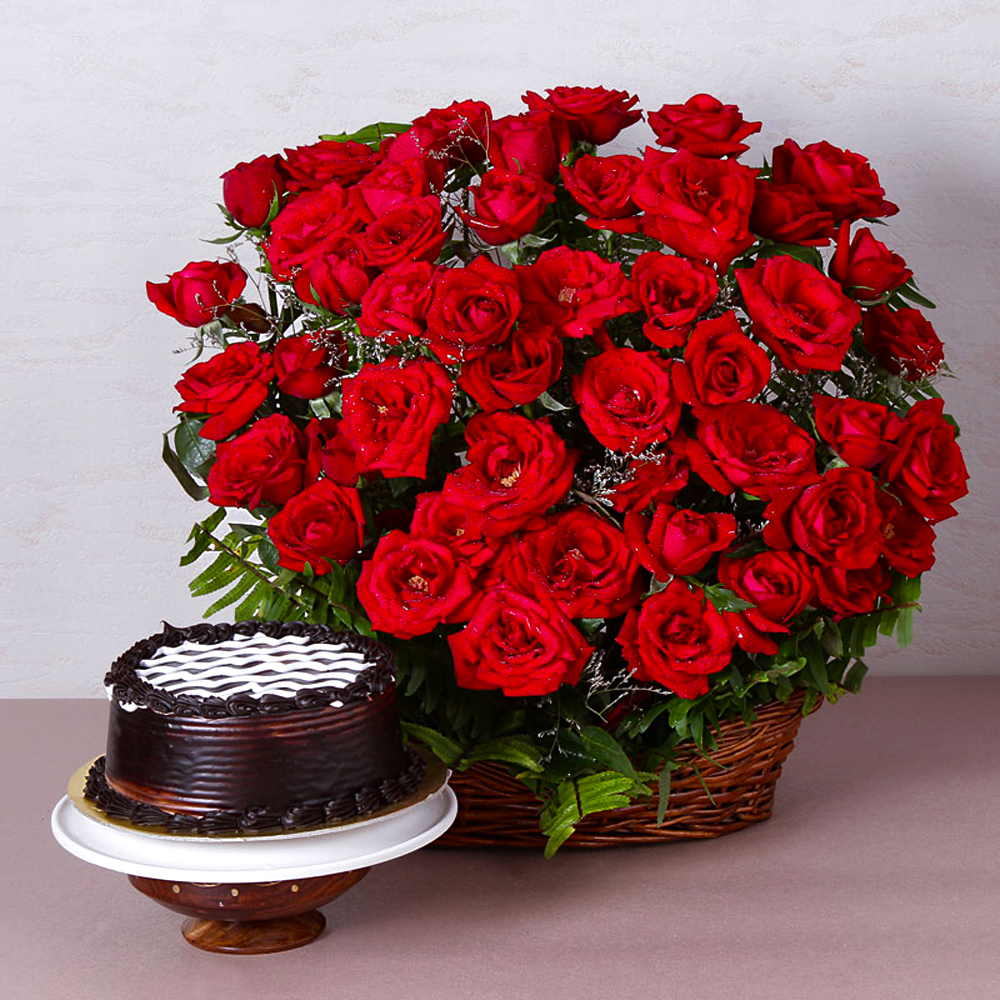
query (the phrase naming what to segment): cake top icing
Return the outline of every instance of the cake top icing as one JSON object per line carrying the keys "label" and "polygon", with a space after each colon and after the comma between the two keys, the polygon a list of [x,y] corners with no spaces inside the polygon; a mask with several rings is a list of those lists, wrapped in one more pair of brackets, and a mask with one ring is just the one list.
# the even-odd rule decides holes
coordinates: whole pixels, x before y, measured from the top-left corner
{"label": "cake top icing", "polygon": [[140,641],[115,661],[104,680],[109,696],[127,711],[149,708],[160,713],[212,717],[271,713],[344,704],[373,697],[393,685],[393,659],[390,649],[373,640],[356,634],[298,622],[285,623],[252,621],[235,624],[206,625],[178,628],[166,625],[164,632]]}

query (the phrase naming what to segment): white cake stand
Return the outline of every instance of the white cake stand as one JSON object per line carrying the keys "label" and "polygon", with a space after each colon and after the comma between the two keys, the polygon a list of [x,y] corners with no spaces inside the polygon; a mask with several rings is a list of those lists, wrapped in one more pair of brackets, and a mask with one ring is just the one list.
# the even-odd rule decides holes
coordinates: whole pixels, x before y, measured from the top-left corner
{"label": "white cake stand", "polygon": [[181,929],[187,941],[204,950],[241,954],[256,954],[286,950],[308,944],[323,931],[325,919],[318,909],[361,880],[371,866],[411,853],[441,836],[453,823],[457,810],[456,796],[444,783],[424,799],[374,818],[345,825],[298,833],[219,838],[154,834],[100,819],[98,814],[81,810],[66,795],[56,804],[50,824],[58,844],[84,861],[128,875],[133,887],[163,905],[189,917]]}

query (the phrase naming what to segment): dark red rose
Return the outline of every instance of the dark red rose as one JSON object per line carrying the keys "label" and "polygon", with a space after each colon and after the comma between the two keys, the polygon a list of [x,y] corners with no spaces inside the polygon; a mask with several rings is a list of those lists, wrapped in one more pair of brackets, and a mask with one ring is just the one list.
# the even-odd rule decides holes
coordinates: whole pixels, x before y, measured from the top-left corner
{"label": "dark red rose", "polygon": [[915,402],[906,416],[906,425],[899,438],[896,453],[887,460],[879,471],[880,477],[889,483],[892,492],[933,524],[957,514],[952,504],[968,493],[968,474],[960,448],[955,439],[955,428],[944,419],[942,399],[932,399]]}
{"label": "dark red rose", "polygon": [[851,344],[853,331],[861,319],[861,307],[844,295],[840,287],[812,266],[785,254],[756,262],[752,268],[737,270],[736,275],[756,336],[774,351],[783,366],[799,373],[813,370],[838,371]]}
{"label": "dark red rose", "polygon": [[862,322],[864,345],[887,371],[913,381],[933,375],[943,361],[943,346],[930,322],[915,308],[906,307],[893,311],[882,305],[864,311]]}
{"label": "dark red rose", "polygon": [[837,248],[829,267],[830,275],[840,282],[844,289],[860,299],[874,299],[904,284],[913,274],[901,256],[889,251],[887,247],[873,236],[871,230],[863,227],[859,229],[852,240],[850,234],[850,222],[846,220],[840,224],[837,241]]}
{"label": "dark red rose", "polygon": [[623,130],[641,119],[641,111],[632,109],[638,101],[638,96],[629,96],[626,91],[608,90],[603,87],[581,87],[562,86],[546,90],[547,98],[530,91],[521,98],[531,110],[548,111],[563,118],[567,121],[572,138],[600,145],[609,142]]}
{"label": "dark red rose", "polygon": [[749,400],[760,394],[770,378],[771,366],[767,354],[744,334],[733,312],[729,311],[719,317],[698,323],[685,348],[684,363],[675,363],[672,373],[675,390],[682,401],[693,406],[712,406]]}
{"label": "dark red rose", "polygon": [[698,424],[697,437],[705,450],[704,456],[695,447],[688,450],[693,469],[712,487],[726,493],[736,488],[766,500],[778,491],[801,486],[818,480],[815,463],[815,442],[810,434],[798,426],[785,414],[766,404],[742,402],[715,408]]}
{"label": "dark red rose", "polygon": [[206,361],[192,365],[175,385],[183,400],[174,410],[182,412],[211,415],[199,431],[200,436],[212,440],[222,440],[247,423],[267,396],[268,386],[274,375],[271,355],[260,351],[258,345],[252,342],[237,342],[230,345],[221,353]]}
{"label": "dark red rose", "polygon": [[289,177],[288,190],[293,192],[318,191],[333,180],[345,188],[355,184],[375,167],[381,159],[380,153],[363,144],[351,141],[323,140],[313,144],[285,150],[284,168]]}
{"label": "dark red rose", "polygon": [[651,518],[636,511],[627,512],[624,519],[624,530],[629,546],[637,555],[643,566],[661,580],[669,581],[672,576],[687,576],[695,574],[705,567],[713,555],[728,548],[736,537],[737,527],[734,516],[727,513],[703,513],[687,509],[677,509],[667,504],[662,503],[657,505]]}
{"label": "dark red rose", "polygon": [[443,158],[450,167],[463,163],[479,164],[485,160],[493,113],[486,103],[472,100],[454,101],[448,108],[434,109],[414,119],[412,128],[395,139],[388,150],[387,157],[393,161],[422,155],[432,160]]}
{"label": "dark red rose", "polygon": [[442,226],[441,202],[435,195],[402,202],[388,210],[368,226],[362,238],[366,256],[370,264],[383,270],[406,261],[423,261],[434,262],[448,237]]}
{"label": "dark red rose", "polygon": [[389,344],[396,344],[412,338],[422,337],[426,330],[426,319],[434,287],[436,268],[425,262],[408,262],[394,266],[376,278],[361,300],[362,313],[358,322],[361,335],[383,340]]}
{"label": "dark red rose", "polygon": [[870,472],[852,467],[836,467],[826,471],[821,481],[796,492],[788,491],[775,496],[765,511],[764,542],[774,549],[789,549],[794,545],[822,563],[847,569],[863,569],[872,566],[882,553],[884,545],[881,510],[878,503],[875,480]]}
{"label": "dark red rose", "polygon": [[403,531],[393,531],[381,538],[370,560],[365,561],[357,587],[357,595],[375,630],[387,632],[401,639],[408,639],[431,632],[440,624],[468,620],[473,608],[472,578],[469,569],[450,548],[425,538],[412,538]]}
{"label": "dark red rose", "polygon": [[678,149],[685,149],[697,155],[709,157],[737,156],[749,148],[742,140],[761,130],[762,122],[746,122],[737,105],[724,105],[717,99],[707,94],[697,94],[682,104],[665,104],[659,111],[650,113],[648,119],[650,126],[656,134],[658,144]]}
{"label": "dark red rose", "polygon": [[658,682],[683,698],[692,699],[708,692],[708,675],[719,672],[730,663],[736,636],[726,619],[706,600],[702,591],[691,589],[685,582],[675,579],[664,589],[646,600],[640,610],[630,610],[617,639],[622,646],[630,671],[638,680]]}
{"label": "dark red rose", "polygon": [[668,504],[688,483],[690,467],[687,457],[687,440],[679,430],[656,453],[656,458],[633,459],[629,464],[626,479],[601,493],[619,513],[630,510],[643,511],[652,504],[663,502]]}
{"label": "dark red rose", "polygon": [[749,228],[756,234],[780,242],[803,245],[820,246],[828,245],[834,233],[834,219],[830,212],[821,210],[808,190],[800,184],[777,184],[757,178]]}
{"label": "dark red rose", "polygon": [[491,414],[479,413],[472,417],[466,428],[467,463],[446,477],[443,489],[444,499],[456,505],[479,511],[489,518],[483,533],[492,536],[501,536],[522,526],[564,498],[570,489],[578,452],[567,450],[563,440],[552,429],[547,419],[532,420],[503,411]]}
{"label": "dark red rose", "polygon": [[339,245],[344,237],[357,231],[363,224],[366,210],[355,193],[349,194],[335,181],[318,190],[304,194],[288,202],[272,222],[270,237],[262,245],[275,277],[280,281],[287,281],[294,277],[298,269],[310,263],[313,258],[325,256],[327,250]]}
{"label": "dark red rose", "polygon": [[355,489],[345,488],[325,479],[307,487],[288,501],[284,508],[269,520],[268,533],[279,554],[278,565],[302,573],[308,564],[317,576],[330,572],[332,562],[344,564],[359,554],[364,538],[364,517],[359,494]]}
{"label": "dark red rose", "polygon": [[584,507],[575,507],[545,517],[544,527],[525,533],[505,567],[506,579],[515,588],[544,602],[553,601],[568,618],[611,618],[622,614],[639,603],[643,589],[639,577],[639,564],[620,530],[603,517]]}
{"label": "dark red rose", "polygon": [[621,154],[603,157],[585,155],[576,160],[572,166],[560,165],[560,171],[566,190],[581,207],[593,218],[586,221],[593,228],[610,228],[619,231],[635,232],[639,227],[635,222],[623,228],[616,225],[604,226],[608,220],[622,220],[637,213],[639,209],[632,199],[632,191],[636,181],[643,169],[643,163],[638,157]]}
{"label": "dark red rose", "polygon": [[183,269],[168,276],[168,281],[160,283],[146,282],[147,298],[162,312],[188,327],[198,327],[226,314],[242,293],[246,283],[246,274],[235,262],[200,261],[188,263]]}
{"label": "dark red rose", "polygon": [[682,345],[690,333],[693,322],[712,305],[718,294],[718,284],[715,274],[708,266],[677,255],[648,251],[638,257],[632,268],[633,296],[648,318],[642,330],[652,343],[668,350]]}
{"label": "dark red rose", "polygon": [[448,639],[452,652],[458,686],[473,689],[500,689],[508,696],[538,696],[551,693],[564,683],[572,685],[578,681],[592,649],[581,634],[559,610],[505,587],[488,591],[466,628]]}
{"label": "dark red rose", "polygon": [[755,241],[747,228],[754,195],[754,171],[732,160],[717,160],[697,156],[685,150],[672,154],[665,154],[650,147],[646,151],[645,168],[634,188],[633,199],[646,214],[642,221],[642,231],[687,257],[707,261],[722,271],[744,250]]}
{"label": "dark red rose", "polygon": [[508,344],[490,350],[465,365],[457,380],[459,387],[469,394],[486,413],[525,405],[533,401],[557,381],[562,367],[563,349],[561,341],[550,332],[518,329],[514,331]]}
{"label": "dark red rose", "polygon": [[784,143],[773,150],[772,167],[772,181],[776,184],[801,184],[814,198],[820,209],[831,213],[836,224],[845,219],[875,218],[894,215],[899,207],[884,199],[884,193],[877,176],[865,157],[847,150],[843,150],[824,141],[810,144],[801,149],[792,139],[786,139]]}
{"label": "dark red rose", "polygon": [[285,192],[285,177],[279,165],[280,157],[262,155],[249,162],[241,162],[222,175],[223,185],[223,201],[228,212],[239,225],[249,228],[258,228],[264,225],[270,213],[275,198],[280,198]]}
{"label": "dark red rose", "polygon": [[573,379],[573,394],[580,407],[580,415],[596,439],[611,450],[637,454],[649,447],[663,442],[677,429],[681,413],[681,404],[674,391],[670,376],[671,361],[662,359],[656,352],[640,352],[627,348],[615,348],[588,359],[581,374]]}
{"label": "dark red rose", "polygon": [[414,157],[404,160],[390,160],[380,164],[360,181],[358,187],[361,196],[372,215],[377,218],[390,209],[411,199],[425,197],[433,194],[431,180],[428,174],[427,161],[424,157]]}
{"label": "dark red rose", "polygon": [[321,473],[338,485],[353,487],[357,485],[359,474],[357,470],[355,451],[343,432],[342,421],[338,418],[313,418],[306,426],[307,452],[304,481],[310,483],[317,480]]}
{"label": "dark red rose", "polygon": [[316,399],[326,394],[333,382],[343,372],[332,361],[325,346],[318,342],[316,334],[304,334],[281,339],[275,344],[273,358],[278,387],[284,393],[302,399]]}
{"label": "dark red rose", "polygon": [[470,189],[474,198],[474,209],[471,213],[457,206],[456,211],[483,242],[495,246],[515,241],[531,232],[548,205],[555,201],[554,188],[549,182],[534,174],[505,171],[493,168],[483,175],[478,186]]}
{"label": "dark red rose", "polygon": [[483,530],[486,519],[481,512],[452,504],[445,500],[441,492],[419,493],[409,529],[411,537],[426,539],[451,548],[461,560],[477,573],[491,560],[498,545],[498,540],[485,538]]}
{"label": "dark red rose", "polygon": [[620,264],[607,262],[594,252],[576,250],[561,246],[543,252],[533,264],[513,267],[518,279],[522,302],[521,326],[532,329],[551,328],[566,336],[578,338],[601,332],[607,320],[635,310],[636,306],[630,297],[630,283]]}
{"label": "dark red rose", "polygon": [[890,568],[908,577],[913,578],[930,569],[935,561],[933,546],[936,538],[934,530],[921,515],[906,505],[901,503],[885,490],[878,490],[877,497],[883,518],[882,527],[885,548],[884,556]]}
{"label": "dark red rose", "polygon": [[815,597],[815,584],[808,559],[800,552],[768,550],[740,558],[722,555],[717,566],[719,582],[739,598],[755,605],[740,614],[753,626],[762,631],[787,631],[783,626],[801,613]]}
{"label": "dark red rose", "polygon": [[275,414],[257,421],[248,430],[231,441],[218,443],[215,462],[209,470],[207,480],[210,502],[219,506],[243,507],[252,510],[266,504],[283,505],[300,491],[303,482],[305,455],[304,435],[287,416]]}
{"label": "dark red rose", "polygon": [[434,279],[433,297],[427,315],[426,339],[439,357],[446,362],[478,358],[491,347],[507,339],[520,311],[520,299],[517,279],[510,269],[498,265],[486,256],[480,256],[464,267],[439,269]]}
{"label": "dark red rose", "polygon": [[421,359],[405,362],[393,357],[379,364],[364,364],[356,375],[343,381],[343,430],[356,451],[358,472],[364,474],[379,470],[386,478],[409,477],[424,478],[433,431],[447,420],[450,412],[453,386],[444,369],[432,361]]}
{"label": "dark red rose", "polygon": [[849,465],[865,469],[871,469],[882,463],[895,449],[895,443],[906,423],[884,406],[851,398],[837,398],[815,393],[815,422],[819,436]]}
{"label": "dark red rose", "polygon": [[357,235],[339,237],[325,243],[322,252],[311,258],[294,276],[293,286],[296,294],[303,302],[321,306],[331,312],[343,315],[346,307],[359,304],[370,285],[373,269],[368,266]]}
{"label": "dark red rose", "polygon": [[826,565],[814,567],[817,587],[818,603],[834,613],[834,621],[846,617],[870,612],[876,608],[880,598],[888,596],[892,583],[892,577],[881,559],[870,567],[862,569],[848,569]]}
{"label": "dark red rose", "polygon": [[489,158],[492,165],[500,170],[532,174],[549,181],[555,177],[560,162],[570,149],[571,139],[565,119],[545,111],[528,111],[519,115],[503,117],[494,121],[489,138]]}

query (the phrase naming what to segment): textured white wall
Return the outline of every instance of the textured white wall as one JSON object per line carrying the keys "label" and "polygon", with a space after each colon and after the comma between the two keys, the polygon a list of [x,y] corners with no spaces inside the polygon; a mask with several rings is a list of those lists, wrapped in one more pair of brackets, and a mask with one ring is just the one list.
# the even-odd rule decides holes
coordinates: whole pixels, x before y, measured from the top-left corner
{"label": "textured white wall", "polygon": [[[884,234],[915,270],[922,289],[941,304],[933,319],[960,381],[946,385],[948,405],[961,422],[974,493],[939,531],[939,565],[928,577],[915,650],[881,652],[872,658],[882,672],[988,672],[997,669],[997,493],[1000,488],[997,433],[1000,126],[998,119],[1000,17],[996,3],[928,0],[789,0],[707,4],[702,0],[552,0],[524,2],[222,2],[175,0],[167,4],[57,0],[40,4],[5,4],[0,46],[4,136],[2,147],[2,463],[0,696],[69,696],[98,694],[100,677],[113,656],[166,619],[184,625],[200,616],[177,562],[191,521],[206,512],[184,496],[158,459],[159,435],[169,424],[184,332],[146,303],[143,284],[213,252],[197,238],[219,235],[220,174],[238,161],[382,118],[401,121],[457,98],[485,98],[499,114],[518,111],[522,91],[563,84],[599,84],[636,91],[647,110],[702,90],[738,104],[766,128],[744,160],[751,164],[787,135],[804,142],[824,139],[869,155],[899,213]],[[641,124],[619,148],[646,141]]]}

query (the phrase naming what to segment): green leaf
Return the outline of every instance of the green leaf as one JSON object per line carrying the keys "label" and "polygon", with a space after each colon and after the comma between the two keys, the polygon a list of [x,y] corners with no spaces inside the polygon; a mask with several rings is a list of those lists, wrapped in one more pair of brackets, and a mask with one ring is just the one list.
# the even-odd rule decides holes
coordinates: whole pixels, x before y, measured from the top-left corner
{"label": "green leaf", "polygon": [[587,748],[598,762],[613,770],[630,776],[634,781],[638,780],[635,768],[621,744],[608,732],[596,726],[586,726],[581,730],[580,735]]}
{"label": "green leaf", "polygon": [[326,141],[346,142],[350,141],[364,144],[376,149],[383,139],[404,133],[412,129],[412,123],[377,122],[368,125],[352,133],[322,134],[319,139]]}
{"label": "green leaf", "polygon": [[280,557],[277,549],[269,537],[266,536],[261,538],[257,548],[257,556],[264,567],[274,573],[279,573],[282,569],[278,561]]}
{"label": "green leaf", "polygon": [[646,710],[639,715],[632,724],[630,728],[630,735],[635,736],[641,735],[646,732],[656,719],[671,707],[671,703],[667,700],[651,708]]}
{"label": "green leaf", "polygon": [[209,517],[199,524],[194,525],[188,537],[189,541],[193,540],[192,548],[180,559],[179,566],[185,566],[194,562],[209,549],[214,540],[212,534],[213,530],[225,519],[226,509],[219,506]]}
{"label": "green leaf", "polygon": [[756,607],[753,603],[740,598],[733,592],[720,585],[708,584],[702,587],[705,595],[718,612],[735,612],[747,610]]}
{"label": "green leaf", "polygon": [[202,616],[208,618],[227,607],[239,601],[247,592],[251,590],[258,581],[252,573],[245,573],[228,592],[209,606]]}
{"label": "green leaf", "polygon": [[510,763],[533,772],[541,772],[543,769],[538,748],[523,736],[508,736],[486,742],[475,747],[473,751],[464,756],[457,766],[459,770],[464,770],[478,761],[495,760]]}
{"label": "green leaf", "polygon": [[197,484],[170,446],[167,434],[163,434],[162,459],[189,497],[197,501],[205,500],[209,494],[207,487]]}
{"label": "green leaf", "polygon": [[848,671],[842,683],[843,688],[851,692],[855,692],[859,691],[863,680],[869,669],[867,665],[864,661],[857,659]]}
{"label": "green leaf", "polygon": [[256,584],[234,610],[233,615],[235,622],[244,621],[254,617],[257,611],[269,596],[273,593],[273,589],[264,580],[257,580]]}
{"label": "green leaf", "polygon": [[913,303],[931,309],[936,309],[936,304],[918,292],[912,279],[911,279],[896,290],[899,295]]}
{"label": "green leaf", "polygon": [[178,457],[188,471],[204,480],[208,468],[215,459],[216,449],[215,442],[202,437],[199,432],[205,421],[187,420],[181,422],[177,429],[174,442]]}
{"label": "green leaf", "polygon": [[550,858],[573,832],[576,823],[586,815],[627,806],[631,800],[627,792],[635,785],[630,777],[611,771],[607,771],[577,779],[568,779],[559,783],[541,811],[541,829],[548,839],[545,850],[545,858]]}
{"label": "green leaf", "polygon": [[433,729],[412,723],[404,721],[401,723],[404,733],[408,736],[421,742],[439,757],[447,766],[451,766],[463,756],[463,749],[459,744]]}
{"label": "green leaf", "polygon": [[542,392],[536,399],[544,408],[553,412],[565,411],[572,408],[565,405],[556,400],[547,392]]}
{"label": "green leaf", "polygon": [[657,827],[662,827],[666,812],[669,806],[671,789],[672,771],[679,765],[670,761],[666,761],[663,766],[658,779]]}
{"label": "green leaf", "polygon": [[764,259],[781,255],[785,255],[806,263],[821,271],[823,270],[823,259],[817,248],[785,243],[777,242],[772,244],[766,244],[759,254],[760,258]]}

